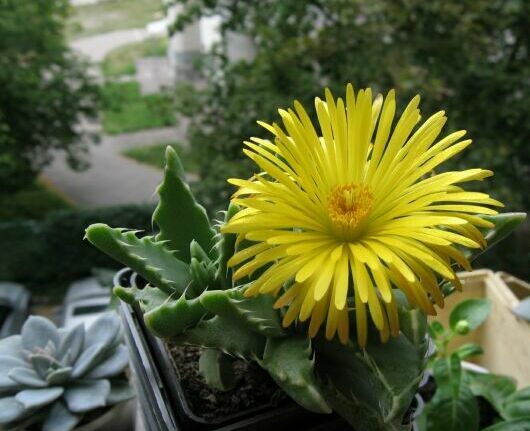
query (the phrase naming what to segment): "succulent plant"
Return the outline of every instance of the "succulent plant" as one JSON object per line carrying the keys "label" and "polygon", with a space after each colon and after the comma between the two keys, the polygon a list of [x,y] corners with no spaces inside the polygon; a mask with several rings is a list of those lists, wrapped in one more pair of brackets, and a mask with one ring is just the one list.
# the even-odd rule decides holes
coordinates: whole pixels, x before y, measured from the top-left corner
{"label": "succulent plant", "polygon": [[[275,382],[298,403],[309,410],[321,413],[338,412],[359,430],[385,431],[408,429],[401,422],[416,392],[425,366],[427,319],[422,311],[411,308],[404,295],[396,289],[400,332],[383,345],[379,340],[375,326],[369,327],[368,345],[360,348],[353,335],[345,344],[328,340],[320,332],[312,339],[308,337],[305,322],[285,329],[281,323],[286,310],[273,308],[274,299],[268,295],[246,297],[244,293],[250,279],[234,283],[227,263],[236,250],[240,251],[249,246],[246,240],[237,241],[235,235],[219,233],[211,224],[204,209],[197,203],[183,178],[183,170],[176,153],[169,147],[166,152],[166,165],[164,179],[158,190],[160,201],[152,219],[160,229],[156,235],[139,237],[138,232],[96,224],[87,229],[86,238],[99,249],[140,274],[147,283],[145,287],[116,286],[113,292],[125,302],[137,305],[143,314],[146,326],[156,336],[172,339],[173,343],[204,347],[199,369],[210,385],[220,389],[230,389],[234,384],[231,356],[254,361],[267,371]],[[507,214],[487,218],[496,226],[487,233],[491,245],[513,231],[524,217]],[[238,212],[238,206],[231,204],[217,227],[225,223]],[[448,295],[454,288],[447,283],[441,287]]]}
{"label": "succulent plant", "polygon": [[74,429],[88,412],[116,404],[131,398],[134,394],[123,373],[128,363],[128,351],[122,341],[121,323],[114,313],[107,313],[98,318],[86,331],[83,323],[70,329],[59,329],[48,319],[37,316],[29,317],[23,327],[20,335],[16,335],[0,340],[0,423],[4,429],[24,429],[31,425],[40,425],[43,431],[65,431]]}

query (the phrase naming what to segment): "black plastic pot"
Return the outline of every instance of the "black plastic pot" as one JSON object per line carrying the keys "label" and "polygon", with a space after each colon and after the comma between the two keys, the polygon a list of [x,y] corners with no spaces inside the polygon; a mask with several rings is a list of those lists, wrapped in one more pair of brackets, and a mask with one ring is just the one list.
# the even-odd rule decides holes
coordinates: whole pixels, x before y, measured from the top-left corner
{"label": "black plastic pot", "polygon": [[[336,415],[321,415],[312,413],[291,402],[283,406],[266,405],[246,410],[236,414],[210,420],[199,417],[192,412],[187,401],[173,360],[162,340],[150,334],[144,324],[141,311],[121,301],[120,312],[123,323],[126,341],[129,347],[131,367],[136,381],[137,397],[142,410],[147,431],[268,431],[272,430],[277,431],[351,431],[351,427],[341,418]],[[116,274],[115,285],[127,286],[135,285],[135,276],[130,269],[123,269]],[[423,403],[417,398],[416,418]]]}

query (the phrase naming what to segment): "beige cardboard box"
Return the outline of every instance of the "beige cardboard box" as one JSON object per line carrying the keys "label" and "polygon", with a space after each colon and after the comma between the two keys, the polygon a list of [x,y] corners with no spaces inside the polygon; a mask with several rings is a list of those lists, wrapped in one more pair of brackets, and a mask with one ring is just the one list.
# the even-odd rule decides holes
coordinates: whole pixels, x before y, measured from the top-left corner
{"label": "beige cardboard box", "polygon": [[514,315],[511,310],[523,299],[530,295],[530,285],[506,273],[494,273],[490,270],[483,269],[465,273],[459,273],[459,277],[463,285],[463,291],[455,293],[447,298],[445,308],[439,312],[436,318],[447,328],[450,312],[457,303],[470,298],[489,298],[492,303],[492,310],[490,315],[482,326],[465,336],[458,336],[448,345],[451,350],[465,343],[472,342],[480,344],[484,350],[484,354],[471,359],[475,363],[486,368],[493,373],[509,375],[516,379],[519,388],[530,385],[530,323]]}

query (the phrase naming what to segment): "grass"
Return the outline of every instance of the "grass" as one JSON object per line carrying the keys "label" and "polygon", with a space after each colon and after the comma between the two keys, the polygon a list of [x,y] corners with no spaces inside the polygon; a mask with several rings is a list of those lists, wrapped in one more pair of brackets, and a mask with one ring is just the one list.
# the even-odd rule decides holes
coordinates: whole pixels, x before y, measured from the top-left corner
{"label": "grass", "polygon": [[145,129],[170,126],[176,123],[172,100],[168,95],[162,94],[141,95],[138,82],[126,82],[124,83],[106,83],[103,89],[103,128],[106,134],[114,134],[130,132]]}
{"label": "grass", "polygon": [[162,0],[105,0],[95,4],[72,7],[72,12],[67,25],[66,32],[67,36],[70,40],[123,29],[144,27],[149,22],[163,18],[164,14]]}
{"label": "grass", "polygon": [[166,37],[157,37],[155,38],[150,38],[142,42],[126,45],[113,50],[107,55],[102,64],[102,69],[103,73],[107,78],[111,78],[126,75],[133,75],[137,72],[135,63],[137,59],[144,57],[157,57],[166,55],[168,42]]}
{"label": "grass", "polygon": [[183,148],[182,144],[178,142],[170,142],[168,143],[162,143],[146,146],[141,146],[130,148],[122,152],[123,155],[135,160],[140,163],[144,163],[157,168],[163,169],[165,164],[165,150],[168,145],[172,146],[178,154],[187,173],[188,172],[196,172],[198,168],[197,164],[194,161],[187,150]]}
{"label": "grass", "polygon": [[38,181],[29,188],[7,195],[0,195],[0,222],[4,222],[11,221],[15,219],[42,219],[50,212],[63,209],[71,208],[73,206],[57,193],[49,188],[42,181]]}

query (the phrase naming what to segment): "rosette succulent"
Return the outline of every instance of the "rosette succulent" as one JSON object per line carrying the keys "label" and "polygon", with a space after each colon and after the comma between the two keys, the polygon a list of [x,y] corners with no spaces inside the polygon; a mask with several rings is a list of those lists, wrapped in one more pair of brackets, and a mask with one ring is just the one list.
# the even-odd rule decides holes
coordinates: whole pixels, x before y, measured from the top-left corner
{"label": "rosette succulent", "polygon": [[443,113],[437,113],[414,131],[420,116],[416,97],[393,127],[396,104],[392,91],[384,101],[381,95],[372,101],[371,90],[361,90],[356,97],[348,86],[345,102],[326,93],[325,101],[317,99],[316,108],[320,130],[315,129],[307,112],[296,102],[295,110],[279,111],[285,126],[262,124],[275,138],[271,140],[252,138],[244,151],[260,169],[250,180],[235,179],[230,182],[239,187],[222,220],[214,227],[186,184],[178,155],[168,147],[164,180],[158,190],[160,200],[152,219],[160,231],[141,237],[138,232],[95,223],[86,230],[87,239],[105,253],[138,273],[148,284],[144,287],[115,286],[114,292],[124,301],[135,305],[142,312],[146,326],[156,336],[172,339],[172,343],[204,347],[199,369],[209,384],[223,390],[234,386],[230,355],[256,361],[290,397],[308,410],[328,414],[334,409],[360,431],[406,430],[402,420],[416,392],[426,365],[426,313],[436,314],[435,305],[443,306],[443,297],[460,288],[456,270],[469,269],[472,258],[507,235],[523,221],[524,214],[499,214],[489,207],[502,205],[485,194],[465,191],[460,183],[486,178],[490,171],[476,170],[431,175],[434,168],[469,145],[470,141],[459,142],[462,131],[436,142],[446,120]]}
{"label": "rosette succulent", "polygon": [[131,398],[133,393],[123,372],[128,364],[128,350],[122,342],[122,333],[119,319],[115,314],[107,313],[102,316],[87,329],[81,324],[71,329],[59,329],[48,319],[36,316],[29,317],[23,327],[20,335],[11,336],[0,341],[0,423],[4,429],[25,429],[32,426],[45,431],[65,431],[74,429],[88,412],[116,404]]}

